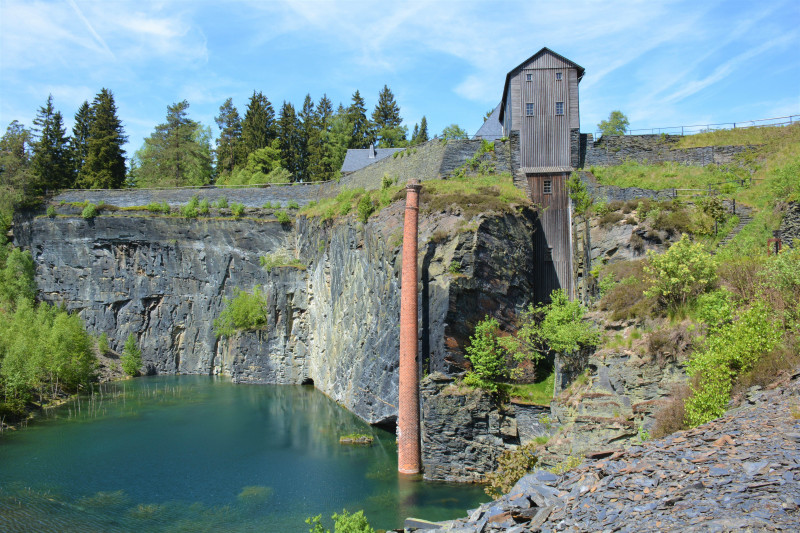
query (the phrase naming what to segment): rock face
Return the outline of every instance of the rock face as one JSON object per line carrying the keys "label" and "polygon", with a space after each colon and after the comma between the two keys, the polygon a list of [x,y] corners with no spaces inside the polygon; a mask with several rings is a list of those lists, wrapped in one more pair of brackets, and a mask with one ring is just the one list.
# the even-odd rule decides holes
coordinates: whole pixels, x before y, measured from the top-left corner
{"label": "rock face", "polygon": [[[313,382],[317,388],[370,423],[391,423],[396,416],[400,252],[403,202],[394,203],[364,225],[350,218],[324,223],[300,217],[285,226],[272,219],[185,219],[112,212],[87,221],[62,206],[56,218],[29,215],[15,222],[15,243],[33,251],[40,297],[79,313],[90,331],[108,333],[111,348],[120,352],[128,333],[136,335],[149,373],[229,374],[236,382],[295,384]],[[482,217],[467,224],[457,213],[428,213],[420,222],[420,270],[421,357],[426,371],[449,368],[463,360],[462,349],[474,324],[490,312],[509,317],[527,304],[533,281],[532,240],[534,213],[525,208],[520,213]],[[217,339],[212,325],[236,287],[248,291],[258,285],[268,294],[268,327]],[[300,261],[301,267],[275,267],[269,273],[259,265],[259,257],[278,252]],[[460,274],[450,272],[453,262],[461,263]]]}
{"label": "rock face", "polygon": [[800,422],[796,415],[800,401],[800,371],[796,371],[793,376],[775,384],[771,390],[751,394],[748,405],[705,425],[622,451],[609,451],[560,476],[538,471],[523,477],[506,496],[473,510],[467,518],[435,525],[435,529],[420,528],[415,531],[457,531],[462,532],[603,531],[646,532],[677,531],[697,532],[714,531],[796,531],[800,518]]}
{"label": "rock face", "polygon": [[795,202],[788,205],[786,212],[780,226],[780,235],[785,245],[791,247],[797,247],[800,242],[800,202]]}

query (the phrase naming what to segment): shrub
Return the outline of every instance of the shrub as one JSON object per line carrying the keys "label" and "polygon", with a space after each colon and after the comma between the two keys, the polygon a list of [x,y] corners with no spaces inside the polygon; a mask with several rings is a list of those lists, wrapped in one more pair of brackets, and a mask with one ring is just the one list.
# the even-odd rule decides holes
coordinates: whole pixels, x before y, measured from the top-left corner
{"label": "shrub", "polygon": [[393,185],[394,184],[394,180],[386,174],[383,175],[381,182],[381,189],[387,189]]}
{"label": "shrub", "polygon": [[221,196],[217,201],[216,203],[216,207],[221,209],[226,208],[228,208],[228,201],[226,197],[225,196]]}
{"label": "shrub", "polygon": [[198,211],[197,207],[189,204],[180,207],[180,211],[181,215],[187,219],[196,218],[198,217]]}
{"label": "shrub", "polygon": [[198,208],[198,210],[199,214],[203,215],[207,215],[209,212],[209,201],[205,198],[203,198],[200,202]]}
{"label": "shrub", "polygon": [[448,268],[448,271],[452,274],[457,274],[461,272],[462,267],[462,263],[460,261],[452,260]]}
{"label": "shrub", "polygon": [[581,180],[577,172],[573,172],[570,177],[567,183],[570,197],[574,204],[575,209],[575,213],[581,215],[586,213],[593,203],[593,199],[590,194],[589,194],[585,185]]}
{"label": "shrub", "polygon": [[298,203],[294,200],[290,200],[287,204],[287,208],[290,209],[299,209],[300,207]]}
{"label": "shrub", "polygon": [[236,331],[257,329],[267,325],[267,294],[257,287],[254,288],[252,293],[245,292],[235,286],[233,299],[223,298],[223,308],[218,319],[214,319],[214,327],[217,336],[232,336]]}
{"label": "shrub", "polygon": [[92,203],[88,203],[84,208],[81,215],[85,219],[92,219],[97,216],[98,212],[97,206]]}
{"label": "shrub", "polygon": [[276,212],[275,211],[275,216],[278,221],[282,224],[290,224],[292,219],[291,218],[284,210],[280,210]]}
{"label": "shrub", "polygon": [[499,390],[498,383],[508,377],[508,369],[506,363],[506,354],[498,339],[499,327],[497,320],[488,316],[476,325],[474,335],[470,337],[470,342],[466,349],[466,355],[473,367],[464,378],[464,383],[470,386],[480,388],[494,392]]}
{"label": "shrub", "polygon": [[135,336],[131,333],[128,336],[123,349],[123,353],[120,359],[123,371],[130,376],[137,376],[142,365],[141,352],[137,345]]}
{"label": "shrub", "polygon": [[639,254],[643,253],[645,249],[645,241],[640,235],[636,233],[632,233],[629,239],[629,243],[634,251]]}
{"label": "shrub", "polygon": [[[273,268],[280,267],[291,267],[304,270],[308,267],[298,259],[292,258],[285,251],[279,251],[260,257],[260,265],[270,273]],[[324,241],[321,241],[322,246],[322,250],[324,250]]]}
{"label": "shrub", "polygon": [[34,279],[35,267],[30,251],[12,248],[5,259],[5,264],[0,271],[0,308],[12,309],[20,299],[24,300],[32,304],[36,294],[36,284]]}
{"label": "shrub", "polygon": [[54,206],[50,205],[51,206],[48,206],[46,211],[46,215],[51,218],[55,218],[56,214],[56,210]]}
{"label": "shrub", "polygon": [[[330,517],[334,522],[334,533],[375,533],[375,530],[371,527],[363,513],[363,510],[350,514],[347,510],[343,510],[341,514],[335,513]],[[328,530],[325,530],[321,523],[321,515],[306,518],[306,523],[312,526],[308,533],[332,533]]]}
{"label": "shrub", "polygon": [[238,218],[242,216],[245,210],[245,206],[243,204],[234,202],[235,203],[232,203],[230,207],[232,213],[235,218]]}
{"label": "shrub", "polygon": [[104,331],[99,337],[97,343],[98,351],[102,354],[106,354],[109,350],[109,343],[107,334]]}
{"label": "shrub", "polygon": [[654,415],[654,422],[651,437],[657,439],[687,428],[685,421],[685,402],[691,393],[690,385],[682,384],[675,384],[672,388],[670,395],[665,404],[656,411]]}
{"label": "shrub", "polygon": [[495,471],[487,474],[485,479],[488,484],[484,489],[487,495],[493,498],[497,498],[509,492],[517,482],[535,466],[539,459],[535,456],[536,446],[536,442],[523,445],[513,450],[506,450],[498,459],[498,466]]}
{"label": "shrub", "polygon": [[622,214],[615,212],[609,212],[602,216],[599,221],[600,226],[606,227],[614,224],[618,222],[624,218]]}
{"label": "shrub", "polygon": [[688,237],[685,233],[680,240],[674,244],[665,253],[658,255],[649,250],[648,255],[649,263],[644,269],[652,286],[644,292],[646,296],[655,297],[660,305],[670,309],[674,309],[685,304],[692,298],[710,289],[716,280],[716,264],[713,257],[703,249],[702,245],[691,243]]}
{"label": "shrub", "polygon": [[364,194],[360,199],[357,205],[358,218],[362,223],[366,223],[371,214],[375,211],[375,206],[374,206],[370,195]]}
{"label": "shrub", "polygon": [[717,330],[729,323],[733,319],[734,306],[733,295],[724,288],[700,295],[697,299],[694,312],[694,316],[701,322],[706,325],[709,331]]}

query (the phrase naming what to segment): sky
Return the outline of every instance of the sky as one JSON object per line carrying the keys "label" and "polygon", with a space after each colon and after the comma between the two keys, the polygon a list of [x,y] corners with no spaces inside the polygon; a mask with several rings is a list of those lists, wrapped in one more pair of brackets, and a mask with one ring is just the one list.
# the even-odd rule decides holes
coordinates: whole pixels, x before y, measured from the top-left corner
{"label": "sky", "polygon": [[218,132],[214,120],[223,102],[230,96],[242,115],[254,90],[266,94],[277,111],[284,100],[300,107],[307,92],[316,102],[325,93],[334,103],[348,105],[354,92],[359,89],[370,113],[384,84],[393,91],[409,131],[425,115],[431,136],[454,122],[472,135],[501,98],[506,73],[545,46],[585,67],[580,89],[581,132],[592,133],[611,110],[619,109],[629,117],[631,130],[735,122],[800,114],[800,0],[720,1],[492,1],[440,0],[421,2],[292,1],[0,0],[0,129],[16,119],[28,127],[50,93],[70,128],[80,103],[91,100],[104,87],[112,91],[129,141],[126,148],[130,156],[165,118],[167,106],[185,99],[190,103],[189,116]]}

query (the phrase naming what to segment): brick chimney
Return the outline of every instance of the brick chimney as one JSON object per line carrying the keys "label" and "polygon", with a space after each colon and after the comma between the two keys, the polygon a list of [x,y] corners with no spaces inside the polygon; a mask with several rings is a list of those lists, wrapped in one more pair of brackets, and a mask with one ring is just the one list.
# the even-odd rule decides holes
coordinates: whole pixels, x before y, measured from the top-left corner
{"label": "brick chimney", "polygon": [[407,191],[404,224],[401,290],[400,329],[398,430],[398,472],[405,474],[418,474],[421,470],[420,447],[420,412],[418,350],[418,278],[417,269],[419,192],[422,187],[416,179],[410,179],[406,187]]}

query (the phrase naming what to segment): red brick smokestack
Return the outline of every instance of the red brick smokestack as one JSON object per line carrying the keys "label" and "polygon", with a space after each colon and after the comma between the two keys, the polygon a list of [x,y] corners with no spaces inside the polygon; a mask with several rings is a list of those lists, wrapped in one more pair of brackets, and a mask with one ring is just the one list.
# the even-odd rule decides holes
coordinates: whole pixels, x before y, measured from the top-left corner
{"label": "red brick smokestack", "polygon": [[399,382],[398,430],[398,471],[404,474],[417,474],[421,471],[420,456],[420,415],[418,355],[418,282],[417,265],[419,192],[422,187],[416,179],[410,179],[406,187],[406,201],[404,227],[401,288],[400,329]]}

